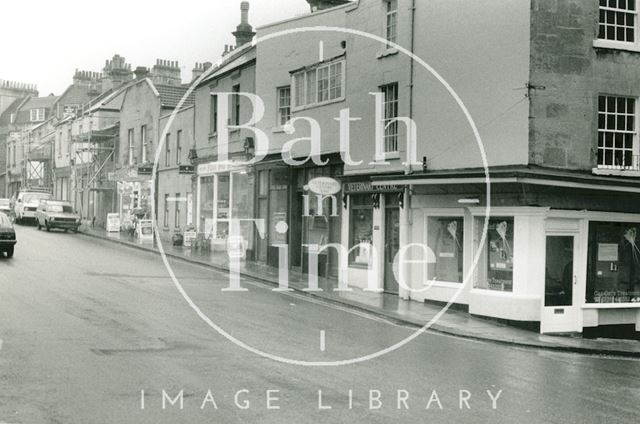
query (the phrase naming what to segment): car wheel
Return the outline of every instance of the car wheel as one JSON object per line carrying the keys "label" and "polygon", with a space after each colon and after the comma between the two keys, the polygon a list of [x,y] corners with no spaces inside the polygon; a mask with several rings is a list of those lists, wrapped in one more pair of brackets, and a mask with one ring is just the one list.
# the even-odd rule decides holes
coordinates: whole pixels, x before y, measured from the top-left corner
{"label": "car wheel", "polygon": [[41,228],[40,222],[41,221],[37,220],[37,229],[40,230],[41,230],[42,226]]}
{"label": "car wheel", "polygon": [[45,227],[47,232],[51,232],[49,231],[51,230],[48,222],[46,220],[45,222]]}
{"label": "car wheel", "polygon": [[15,220],[17,224],[21,224],[22,222],[22,221],[20,217],[21,216],[16,216]]}
{"label": "car wheel", "polygon": [[14,254],[14,247],[12,246],[8,248],[7,247],[6,254],[8,258],[12,258]]}

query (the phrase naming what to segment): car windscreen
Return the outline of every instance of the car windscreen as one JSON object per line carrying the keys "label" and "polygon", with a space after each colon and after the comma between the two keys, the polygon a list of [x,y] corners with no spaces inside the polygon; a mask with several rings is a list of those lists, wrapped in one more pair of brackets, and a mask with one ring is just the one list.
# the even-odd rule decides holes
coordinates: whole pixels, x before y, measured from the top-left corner
{"label": "car windscreen", "polygon": [[25,194],[23,198],[23,202],[26,203],[30,203],[37,202],[42,199],[49,199],[51,195],[44,193],[40,194]]}
{"label": "car windscreen", "polygon": [[51,204],[47,205],[47,212],[66,213],[73,213],[73,209],[72,206],[67,205],[55,204]]}

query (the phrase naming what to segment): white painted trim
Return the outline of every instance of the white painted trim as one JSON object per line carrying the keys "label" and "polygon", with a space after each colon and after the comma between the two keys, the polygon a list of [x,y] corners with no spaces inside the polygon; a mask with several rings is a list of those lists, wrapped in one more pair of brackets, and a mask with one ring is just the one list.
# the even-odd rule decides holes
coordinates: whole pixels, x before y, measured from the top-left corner
{"label": "white painted trim", "polygon": [[[593,42],[593,48],[603,48],[608,49],[621,50],[633,52],[640,52],[640,45],[636,43],[625,42],[612,40],[595,39]],[[636,18],[637,21],[637,15]]]}
{"label": "white painted trim", "polygon": [[[511,206],[509,207],[491,207],[490,217],[517,216],[546,216],[551,208],[545,207],[517,206]],[[486,214],[486,207],[477,206],[475,207],[469,207],[468,209],[474,217],[484,217]]]}
{"label": "white painted trim", "polygon": [[526,178],[518,178],[519,182],[528,184],[560,187],[573,188],[581,188],[597,190],[612,191],[625,192],[640,193],[640,188],[609,185],[602,185],[586,183],[569,182],[553,180],[546,180],[524,177]]}
{"label": "white painted trim", "polygon": [[529,296],[517,295],[512,292],[493,290],[488,289],[476,288],[475,287],[470,290],[470,294],[475,295],[479,295],[495,297],[515,299],[522,300],[536,300],[536,301],[540,300],[540,296]]}
{"label": "white painted trim", "polygon": [[640,309],[640,303],[604,303],[600,304],[586,303],[581,306],[582,309],[636,309]]}
{"label": "white painted trim", "polygon": [[591,221],[603,221],[626,222],[640,222],[640,214],[635,214],[612,212],[606,212],[582,210],[583,211],[558,210],[550,209],[548,217],[571,219],[571,218],[580,219],[585,219]]}

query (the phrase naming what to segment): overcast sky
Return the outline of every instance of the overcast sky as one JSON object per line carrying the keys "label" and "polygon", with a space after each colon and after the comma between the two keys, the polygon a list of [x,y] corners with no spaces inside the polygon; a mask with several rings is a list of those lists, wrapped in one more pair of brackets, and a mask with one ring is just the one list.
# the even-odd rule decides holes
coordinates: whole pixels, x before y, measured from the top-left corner
{"label": "overcast sky", "polygon": [[[40,95],[59,94],[70,84],[76,68],[101,72],[106,59],[118,52],[132,67],[141,66],[152,67],[157,58],[180,61],[183,80],[188,80],[195,62],[217,62],[226,44],[231,44],[235,41],[231,34],[240,21],[240,0],[58,0],[3,1],[0,29],[0,79],[37,84]],[[306,0],[251,0],[250,23],[255,27],[310,11]]]}

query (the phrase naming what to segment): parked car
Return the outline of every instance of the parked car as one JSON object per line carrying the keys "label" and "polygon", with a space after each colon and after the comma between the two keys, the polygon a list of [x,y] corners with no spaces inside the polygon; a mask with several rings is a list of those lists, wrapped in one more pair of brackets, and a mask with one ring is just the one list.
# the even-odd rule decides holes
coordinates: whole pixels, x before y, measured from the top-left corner
{"label": "parked car", "polygon": [[12,210],[11,205],[11,200],[9,199],[4,198],[0,198],[0,213],[6,214],[9,218],[11,215]]}
{"label": "parked car", "polygon": [[42,199],[36,211],[36,220],[38,230],[44,228],[48,231],[54,228],[63,229],[65,232],[69,230],[76,232],[78,229],[81,220],[79,214],[76,213],[71,203],[66,201]]}
{"label": "parked car", "polygon": [[27,219],[35,219],[36,211],[41,200],[51,199],[51,195],[49,192],[41,191],[20,191],[17,195],[14,207],[15,216],[17,224],[22,224]]}
{"label": "parked car", "polygon": [[15,230],[13,224],[9,218],[9,216],[4,213],[0,213],[0,255],[3,251],[7,256],[9,258],[13,257],[14,253],[14,247],[17,242]]}

